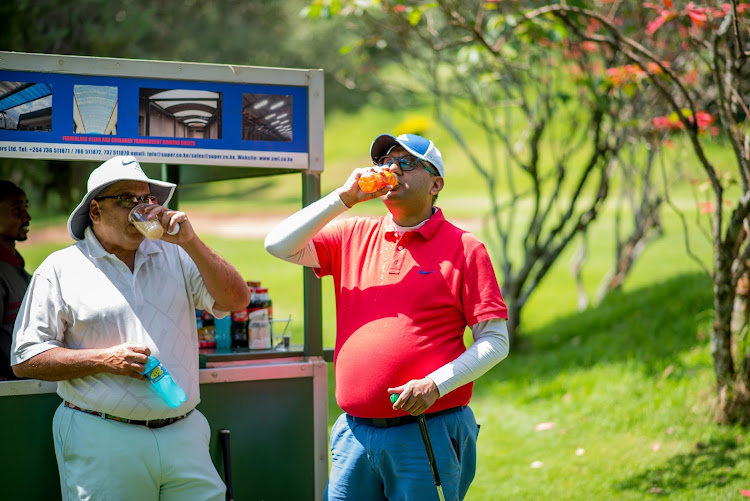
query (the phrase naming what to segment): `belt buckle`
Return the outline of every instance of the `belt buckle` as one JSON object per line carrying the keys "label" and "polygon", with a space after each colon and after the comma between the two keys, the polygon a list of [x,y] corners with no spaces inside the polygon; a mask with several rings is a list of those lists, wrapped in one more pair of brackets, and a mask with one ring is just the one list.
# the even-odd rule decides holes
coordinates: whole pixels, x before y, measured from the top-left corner
{"label": "belt buckle", "polygon": [[377,428],[388,428],[389,426],[388,419],[384,418],[372,418],[372,425]]}
{"label": "belt buckle", "polygon": [[163,419],[159,419],[149,420],[148,419],[146,427],[157,429],[165,426],[169,424],[171,424],[169,420],[169,418],[161,418]]}

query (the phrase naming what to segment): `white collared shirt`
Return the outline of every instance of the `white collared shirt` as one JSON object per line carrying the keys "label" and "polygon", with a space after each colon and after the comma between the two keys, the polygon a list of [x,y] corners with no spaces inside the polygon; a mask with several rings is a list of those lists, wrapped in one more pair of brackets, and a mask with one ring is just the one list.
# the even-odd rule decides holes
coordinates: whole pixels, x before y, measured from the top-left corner
{"label": "white collared shirt", "polygon": [[[10,362],[15,365],[54,347],[65,347],[71,349],[104,348],[124,343],[147,345],[186,393],[187,400],[177,409],[170,408],[146,382],[127,377],[104,373],[58,382],[58,395],[79,407],[104,412],[128,419],[155,419],[185,414],[199,402],[198,351],[195,308],[213,311],[214,300],[209,294],[194,262],[180,246],[160,241],[144,240],[137,250],[133,273],[120,259],[104,250],[89,226],[85,232],[85,239],[50,255],[34,273],[16,321]],[[216,316],[222,317],[227,313],[216,311]]]}

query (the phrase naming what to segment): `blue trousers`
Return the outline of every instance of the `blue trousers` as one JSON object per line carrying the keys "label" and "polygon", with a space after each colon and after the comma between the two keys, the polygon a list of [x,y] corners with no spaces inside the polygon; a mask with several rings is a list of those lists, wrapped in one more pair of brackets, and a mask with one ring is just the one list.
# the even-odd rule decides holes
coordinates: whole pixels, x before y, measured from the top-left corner
{"label": "blue trousers", "polygon": [[[366,501],[426,501],[439,499],[420,431],[417,422],[389,428],[378,428],[356,422],[350,415],[342,414],[334,424],[331,433],[332,466],[324,499],[331,501],[347,500]],[[463,500],[474,477],[476,466],[476,442],[478,430],[474,415],[468,406],[461,410],[427,419],[427,426],[445,498],[452,501]]]}

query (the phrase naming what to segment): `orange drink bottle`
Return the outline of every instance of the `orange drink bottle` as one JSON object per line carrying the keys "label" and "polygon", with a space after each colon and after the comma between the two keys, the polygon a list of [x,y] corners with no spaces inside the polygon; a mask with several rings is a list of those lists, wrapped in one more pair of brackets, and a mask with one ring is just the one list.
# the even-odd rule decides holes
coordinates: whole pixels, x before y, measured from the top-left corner
{"label": "orange drink bottle", "polygon": [[395,174],[388,170],[376,172],[369,172],[364,174],[359,178],[358,183],[361,190],[365,192],[370,193],[377,191],[388,185],[394,186],[399,182]]}

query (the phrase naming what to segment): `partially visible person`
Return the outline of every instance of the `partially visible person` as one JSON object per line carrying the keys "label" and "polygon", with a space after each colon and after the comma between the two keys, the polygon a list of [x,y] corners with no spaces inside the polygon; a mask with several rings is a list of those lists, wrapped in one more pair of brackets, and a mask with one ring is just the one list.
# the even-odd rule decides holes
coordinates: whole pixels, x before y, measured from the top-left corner
{"label": "partially visible person", "polygon": [[[234,267],[207,247],[194,231],[187,214],[166,208],[176,185],[148,178],[133,156],[119,156],[106,161],[89,176],[87,193],[68,221],[69,234],[78,242],[49,256],[34,273],[15,325],[11,359],[16,375],[58,382],[58,393],[63,399],[53,418],[53,436],[63,499],[130,500],[224,500],[226,489],[209,455],[210,428],[206,419],[195,407],[200,400],[197,333],[194,311],[203,308],[219,319],[248,304],[250,295],[244,280]],[[188,397],[175,409],[165,402],[143,375],[149,354],[159,359]],[[132,207],[147,203],[150,214],[165,230],[160,240],[149,241],[127,220]]]}
{"label": "partially visible person", "polygon": [[27,239],[31,218],[28,212],[28,201],[25,192],[13,182],[6,180],[0,180],[0,381],[18,379],[11,369],[10,360],[10,351],[13,327],[17,314],[31,277],[25,270],[25,263],[23,258],[16,249],[16,241],[23,241]]}

